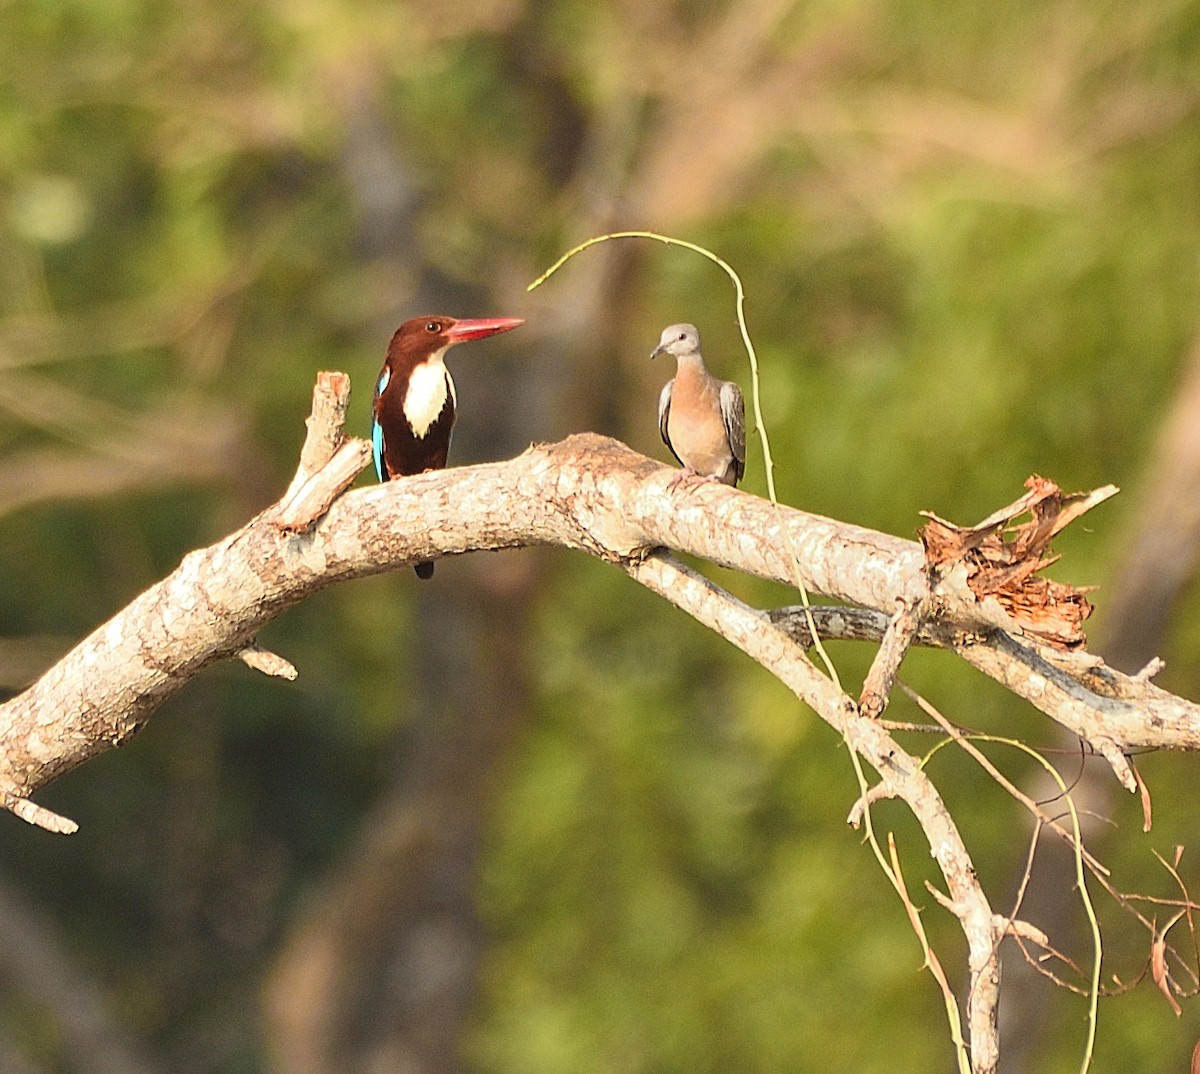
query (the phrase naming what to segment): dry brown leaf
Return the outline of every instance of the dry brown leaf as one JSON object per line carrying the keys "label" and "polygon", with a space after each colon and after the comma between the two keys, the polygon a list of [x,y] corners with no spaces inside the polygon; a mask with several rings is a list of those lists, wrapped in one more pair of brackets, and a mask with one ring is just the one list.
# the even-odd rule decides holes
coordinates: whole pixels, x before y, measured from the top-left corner
{"label": "dry brown leaf", "polygon": [[1152,942],[1151,961],[1151,971],[1154,982],[1167,999],[1177,1017],[1181,1015],[1181,1008],[1172,991],[1167,970],[1165,952],[1166,940],[1165,931],[1160,934],[1156,933]]}
{"label": "dry brown leaf", "polygon": [[1147,833],[1152,830],[1152,801],[1148,786],[1142,778],[1131,757],[1130,766],[1136,780],[1141,800],[1143,815],[1143,831]]}

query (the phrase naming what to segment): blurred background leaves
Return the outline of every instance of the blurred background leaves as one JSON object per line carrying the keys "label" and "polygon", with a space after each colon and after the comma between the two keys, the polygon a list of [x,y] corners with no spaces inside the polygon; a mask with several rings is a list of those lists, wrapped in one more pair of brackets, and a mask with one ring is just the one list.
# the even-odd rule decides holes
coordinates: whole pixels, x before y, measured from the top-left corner
{"label": "blurred background leaves", "polygon": [[[1168,557],[1174,569],[1148,643],[1169,661],[1163,684],[1195,698],[1195,525],[1181,526],[1168,556],[1142,525],[1168,472],[1192,473],[1159,439],[1195,345],[1200,231],[1200,5],[1192,1],[1010,3],[583,0],[443,2],[7,0],[0,15],[0,683],[13,692],[195,547],[220,537],[279,494],[292,474],[316,370],[345,369],[356,383],[351,422],[365,431],[371,385],[394,324],[419,312],[526,316],[523,331],[452,356],[461,408],[454,461],[497,458],[582,428],[611,434],[661,458],[653,407],[666,372],[646,360],[663,324],[695,320],[716,373],[745,380],[728,281],[707,261],[651,243],[615,243],[587,252],[529,297],[523,287],[573,242],[612,228],[651,228],[709,245],[743,274],[783,500],[846,520],[910,536],[923,508],[969,524],[1011,499],[1035,470],[1074,490],[1114,481],[1126,492],[1061,542],[1061,578],[1100,586],[1094,637],[1101,653],[1130,651],[1105,598]],[[13,1071],[338,1072],[375,1071],[868,1071],[951,1069],[941,1006],[900,908],[843,818],[857,790],[839,743],[762,671],[607,567],[565,554],[533,551],[446,562],[426,588],[405,572],[324,592],[273,624],[265,641],[300,667],[295,685],[257,679],[239,664],[209,671],[165,707],[136,742],[46,789],[44,802],[83,824],[69,841],[0,818],[0,1068]],[[1144,757],[1156,829],[1142,836],[1138,804],[1101,789],[1099,807],[1116,822],[1096,835],[1127,891],[1172,892],[1150,851],[1193,846],[1195,757]],[[975,768],[944,750],[932,766],[1002,910],[1026,852],[1019,815]],[[1102,1004],[1099,1052],[1103,1069],[1180,1070],[1200,1029],[1194,1002],[1178,1021],[1150,987]],[[1059,747],[1045,721],[944,654],[916,653],[905,677],[962,723]],[[1073,1069],[1082,1039],[1083,1002],[1034,979],[1011,1004],[1043,1013],[1011,1042],[1009,1071]],[[912,891],[932,875],[920,834],[897,807],[880,805],[879,825],[896,830]],[[1109,912],[1108,965],[1130,980],[1147,958],[1146,937]],[[962,955],[952,922],[931,904],[927,925],[949,966]],[[743,598],[768,605],[792,599],[776,587],[721,575]],[[1195,474],[1172,487],[1161,522],[1200,498]],[[852,683],[870,654],[841,645],[834,658]],[[747,488],[762,493],[761,453],[752,438]],[[1067,912],[1057,940],[1084,956]],[[1022,758],[1000,755],[1013,777],[1033,778]]]}

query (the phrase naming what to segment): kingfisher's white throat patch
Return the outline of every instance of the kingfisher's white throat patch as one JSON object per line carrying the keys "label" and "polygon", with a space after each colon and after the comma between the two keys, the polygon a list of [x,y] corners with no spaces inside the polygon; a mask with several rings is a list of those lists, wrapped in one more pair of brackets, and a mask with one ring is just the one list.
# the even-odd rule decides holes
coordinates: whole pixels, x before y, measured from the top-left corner
{"label": "kingfisher's white throat patch", "polygon": [[404,413],[413,432],[419,438],[423,438],[442,411],[448,396],[456,406],[456,397],[453,381],[443,362],[445,347],[412,370],[406,390],[403,406]]}

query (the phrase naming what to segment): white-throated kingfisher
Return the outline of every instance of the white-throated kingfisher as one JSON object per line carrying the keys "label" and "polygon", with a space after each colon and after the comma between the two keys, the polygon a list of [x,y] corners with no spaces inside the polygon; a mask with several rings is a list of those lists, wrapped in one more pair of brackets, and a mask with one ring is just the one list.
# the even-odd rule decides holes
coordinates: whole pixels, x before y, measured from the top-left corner
{"label": "white-throated kingfisher", "polygon": [[[371,437],[375,469],[381,482],[446,466],[453,427],[456,419],[456,398],[453,380],[443,361],[448,349],[458,343],[483,338],[518,327],[525,321],[512,318],[462,319],[433,315],[407,319],[393,335],[374,393]],[[418,578],[431,578],[435,565],[428,561],[414,565]]]}

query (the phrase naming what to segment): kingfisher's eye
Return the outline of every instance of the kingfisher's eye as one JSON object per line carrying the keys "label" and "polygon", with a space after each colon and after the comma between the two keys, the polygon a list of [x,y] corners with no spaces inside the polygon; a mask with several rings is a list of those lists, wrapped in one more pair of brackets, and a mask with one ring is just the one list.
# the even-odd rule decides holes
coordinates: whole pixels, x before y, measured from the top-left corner
{"label": "kingfisher's eye", "polygon": [[426,330],[431,333],[438,333],[443,329],[440,323],[436,321],[429,321],[426,326]]}

